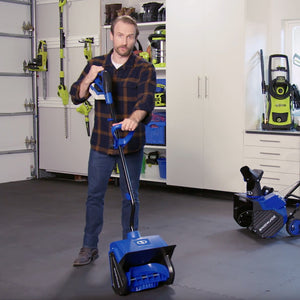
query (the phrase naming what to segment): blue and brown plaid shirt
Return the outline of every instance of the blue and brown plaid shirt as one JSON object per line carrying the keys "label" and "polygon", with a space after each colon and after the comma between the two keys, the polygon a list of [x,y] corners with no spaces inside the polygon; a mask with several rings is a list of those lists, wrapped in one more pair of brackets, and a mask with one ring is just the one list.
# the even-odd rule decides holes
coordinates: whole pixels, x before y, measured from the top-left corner
{"label": "blue and brown plaid shirt", "polygon": [[[124,148],[124,154],[135,152],[141,149],[145,143],[145,126],[151,119],[152,110],[154,109],[154,95],[156,87],[156,74],[153,65],[140,57],[132,54],[124,65],[117,69],[113,65],[111,61],[112,50],[109,54],[92,58],[85,67],[78,80],[72,86],[70,92],[72,102],[77,105],[83,102],[89,98],[90,94],[83,98],[79,98],[79,89],[81,82],[90,69],[91,65],[103,66],[105,70],[110,73],[112,80],[112,97],[117,121],[119,122],[128,117],[136,110],[143,110],[147,112],[147,116],[138,126],[131,140]],[[112,155],[118,154],[118,150],[113,149],[113,139],[111,131],[112,121],[108,121],[111,117],[109,108],[105,101],[99,100],[95,101],[95,115],[94,126],[91,138],[91,148],[100,152]]]}

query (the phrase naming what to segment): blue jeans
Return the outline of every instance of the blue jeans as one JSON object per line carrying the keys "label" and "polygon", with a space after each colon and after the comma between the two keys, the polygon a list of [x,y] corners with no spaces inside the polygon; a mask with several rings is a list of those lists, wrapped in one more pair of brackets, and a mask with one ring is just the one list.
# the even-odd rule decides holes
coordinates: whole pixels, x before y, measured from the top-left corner
{"label": "blue jeans", "polygon": [[[124,240],[127,236],[127,233],[130,232],[130,226],[131,204],[126,195],[128,191],[121,160],[119,155],[107,155],[91,149],[90,152],[88,170],[88,194],[86,204],[86,223],[84,231],[83,247],[93,248],[97,248],[99,235],[101,232],[103,225],[103,221],[104,199],[107,188],[108,182],[115,164],[118,163],[120,174],[120,186],[122,197],[122,236]],[[143,157],[143,149],[133,154],[127,154],[125,157],[129,172],[135,201],[134,230],[138,230],[139,198],[138,197],[139,181]]]}

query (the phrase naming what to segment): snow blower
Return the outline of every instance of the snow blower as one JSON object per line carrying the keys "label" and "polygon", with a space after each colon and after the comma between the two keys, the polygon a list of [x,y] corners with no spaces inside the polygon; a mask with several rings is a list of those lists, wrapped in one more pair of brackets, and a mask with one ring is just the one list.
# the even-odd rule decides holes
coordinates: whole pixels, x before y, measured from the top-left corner
{"label": "snow blower", "polygon": [[[131,292],[136,292],[157,287],[162,284],[172,284],[174,280],[175,274],[174,268],[171,259],[175,245],[168,246],[166,242],[158,235],[141,237],[140,233],[134,230],[135,199],[131,183],[130,176],[127,166],[124,153],[123,148],[129,141],[133,135],[133,131],[129,132],[125,137],[119,139],[119,133],[121,126],[120,124],[112,127],[112,132],[114,139],[114,148],[119,150],[122,166],[124,170],[125,178],[128,190],[127,197],[131,204],[130,231],[126,239],[110,243],[109,258],[111,274],[112,287],[116,294],[121,295],[125,295]],[[117,123],[115,116],[111,91],[112,85],[110,74],[106,71],[100,72],[91,88],[92,93],[99,95],[104,92],[105,99],[106,103],[109,107],[113,122]]]}
{"label": "snow blower", "polygon": [[[243,166],[240,170],[247,185],[246,189],[247,193],[242,193],[234,194],[234,206],[233,215],[236,222],[242,227],[246,227],[257,235],[262,238],[269,238],[274,237],[286,224],[286,231],[292,236],[296,236],[300,234],[300,219],[295,219],[295,214],[298,210],[300,201],[300,197],[294,193],[300,186],[300,181],[295,184],[287,194],[283,197],[275,193],[273,188],[265,186],[261,189],[260,181],[264,172],[263,170],[251,169],[247,166]],[[287,211],[287,206],[295,206],[295,208],[289,215]]]}
{"label": "snow blower", "polygon": [[261,72],[262,76],[262,93],[267,94],[266,99],[265,111],[263,115],[262,125],[262,129],[271,130],[288,130],[292,129],[293,125],[291,114],[292,107],[291,102],[291,92],[290,77],[288,57],[282,54],[278,54],[270,55],[269,59],[268,74],[268,78],[269,84],[267,85],[265,84],[264,75],[264,66],[263,51],[260,49]]}

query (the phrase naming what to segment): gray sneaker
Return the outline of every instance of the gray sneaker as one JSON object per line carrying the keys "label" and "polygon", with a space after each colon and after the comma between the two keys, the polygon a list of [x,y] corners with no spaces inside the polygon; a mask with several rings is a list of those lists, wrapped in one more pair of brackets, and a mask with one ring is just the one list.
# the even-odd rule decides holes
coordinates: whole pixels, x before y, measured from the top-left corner
{"label": "gray sneaker", "polygon": [[74,267],[79,266],[81,266],[89,264],[93,261],[97,259],[99,257],[97,248],[89,248],[83,247],[82,249],[81,247],[78,257],[74,260],[73,265]]}

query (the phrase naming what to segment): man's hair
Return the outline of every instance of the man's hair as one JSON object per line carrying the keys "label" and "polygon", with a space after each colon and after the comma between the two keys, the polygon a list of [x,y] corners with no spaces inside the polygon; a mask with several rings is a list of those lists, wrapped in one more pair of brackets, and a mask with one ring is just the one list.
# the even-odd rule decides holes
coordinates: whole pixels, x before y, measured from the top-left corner
{"label": "man's hair", "polygon": [[113,36],[114,34],[114,29],[116,24],[120,21],[124,22],[125,23],[133,25],[135,27],[136,35],[135,33],[135,38],[137,38],[139,34],[139,30],[136,22],[135,19],[128,15],[123,15],[118,17],[112,22],[111,27],[111,32]]}

